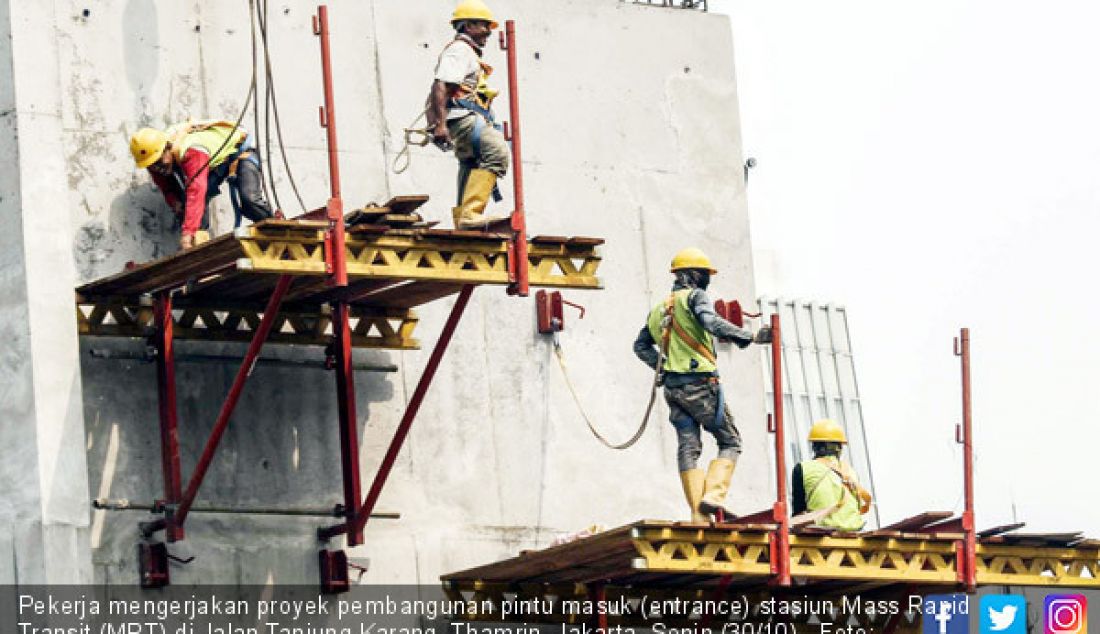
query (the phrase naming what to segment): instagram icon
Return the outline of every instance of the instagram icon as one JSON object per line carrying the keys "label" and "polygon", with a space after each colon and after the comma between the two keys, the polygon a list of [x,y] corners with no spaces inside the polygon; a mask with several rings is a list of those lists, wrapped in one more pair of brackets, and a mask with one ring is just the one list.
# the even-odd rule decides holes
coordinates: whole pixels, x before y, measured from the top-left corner
{"label": "instagram icon", "polygon": [[1044,603],[1044,624],[1045,634],[1087,634],[1087,598],[1082,595],[1069,595],[1054,594],[1045,596]]}

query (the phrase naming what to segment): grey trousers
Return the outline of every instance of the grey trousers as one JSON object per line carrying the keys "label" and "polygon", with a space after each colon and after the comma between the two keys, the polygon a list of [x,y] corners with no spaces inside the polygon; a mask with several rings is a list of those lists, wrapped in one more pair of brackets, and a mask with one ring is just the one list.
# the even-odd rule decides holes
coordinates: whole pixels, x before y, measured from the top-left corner
{"label": "grey trousers", "polygon": [[679,386],[665,386],[664,395],[670,409],[670,421],[676,429],[678,442],[677,458],[679,470],[684,471],[696,468],[702,451],[701,428],[715,436],[718,447],[718,457],[736,460],[742,450],[742,441],[728,407],[722,402],[722,410],[719,416],[719,384],[708,381],[699,381]]}
{"label": "grey trousers", "polygon": [[[477,114],[472,113],[461,118],[447,121],[448,131],[454,144],[455,155],[460,164],[458,179],[458,201],[460,204],[470,170],[474,168],[488,170],[500,178],[506,175],[510,158],[510,148],[501,131],[495,129]],[[474,130],[478,119],[481,119],[482,127],[480,142],[480,155],[475,157],[474,138]]]}

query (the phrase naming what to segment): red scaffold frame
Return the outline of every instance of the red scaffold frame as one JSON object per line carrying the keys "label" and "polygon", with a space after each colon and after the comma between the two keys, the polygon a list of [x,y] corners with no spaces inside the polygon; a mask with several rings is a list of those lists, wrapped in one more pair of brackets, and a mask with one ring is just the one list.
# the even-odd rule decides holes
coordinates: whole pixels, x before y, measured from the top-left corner
{"label": "red scaffold frame", "polygon": [[[164,498],[154,501],[153,510],[164,517],[140,524],[146,538],[163,529],[168,543],[185,539],[184,525],[236,407],[279,313],[280,306],[294,282],[294,276],[281,273],[188,483],[184,488],[180,466],[179,423],[176,390],[172,295],[170,291],[157,291],[153,304],[154,332],[152,342],[157,351],[156,359],[162,467]],[[343,492],[343,504],[339,511],[345,521],[335,526],[317,529],[323,541],[344,533],[348,547],[362,544],[364,529],[438,369],[476,284],[467,284],[462,287],[365,499],[361,492],[358,431],[352,355],[351,309],[344,299],[332,302],[332,339],[328,352],[336,383]],[[347,287],[348,281],[332,71],[328,8],[322,4],[312,19],[313,33],[319,38],[324,103],[319,109],[319,124],[325,129],[331,194],[324,209],[307,215],[311,217],[323,212],[328,223],[324,244],[327,280],[331,287]],[[509,295],[528,296],[528,262],[523,190],[514,23],[510,19],[501,35],[501,47],[507,52],[510,112],[507,135],[512,144],[515,209],[512,215],[512,234],[508,239]]]}

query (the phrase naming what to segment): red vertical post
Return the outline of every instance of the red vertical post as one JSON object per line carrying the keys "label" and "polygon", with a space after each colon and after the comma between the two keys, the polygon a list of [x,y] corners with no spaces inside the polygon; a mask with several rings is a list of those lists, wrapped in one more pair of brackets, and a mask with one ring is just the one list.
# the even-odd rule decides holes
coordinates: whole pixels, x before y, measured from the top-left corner
{"label": "red vertical post", "polygon": [[[973,451],[970,362],[970,337],[968,328],[961,328],[960,337],[955,339],[955,353],[961,360],[962,404],[962,420],[961,429],[956,432],[957,439],[963,444],[964,475],[964,501],[965,507],[962,519],[965,541],[964,545],[965,573],[964,583],[968,592],[974,592],[976,588],[976,534],[974,512],[973,461]],[[960,430],[962,439],[958,438]]]}
{"label": "red vertical post", "polygon": [[[348,305],[343,302],[336,302],[333,307],[334,351],[340,433],[342,471],[343,475],[345,517],[350,524],[357,520],[361,501],[356,406],[352,356],[351,337]],[[354,546],[363,542],[362,531],[348,533],[347,541],[349,546]]]}
{"label": "red vertical post", "polygon": [[[181,497],[181,488],[180,459],[178,433],[178,416],[175,375],[172,304],[171,295],[167,292],[159,292],[154,299],[155,341],[157,352],[158,411],[160,426],[162,467],[164,490],[164,501],[169,504],[178,503]],[[184,538],[183,528],[172,525],[167,527],[167,538],[170,543]]]}
{"label": "red vertical post", "polygon": [[248,349],[200,457],[182,499],[171,520],[168,524],[182,527],[200,486],[208,469],[221,438],[224,433],[248,378],[251,374],[262,347],[273,326],[283,299],[293,280],[291,275],[281,275],[278,279],[274,291],[265,308],[261,321],[254,334]]}
{"label": "red vertical post", "polygon": [[330,45],[328,25],[327,5],[319,5],[317,14],[313,19],[314,34],[319,36],[321,52],[324,105],[320,110],[320,124],[326,129],[331,196],[326,205],[328,225],[326,240],[327,251],[331,258],[331,263],[329,267],[330,284],[334,286],[346,286],[348,282],[346,269],[345,230],[343,219],[343,209],[340,186],[336,120],[335,118]]}
{"label": "red vertical post", "polygon": [[511,142],[512,167],[515,207],[511,219],[511,225],[513,236],[509,254],[512,266],[510,272],[514,274],[508,292],[525,298],[529,293],[528,276],[529,263],[525,216],[521,132],[518,92],[518,80],[515,38],[515,24],[513,20],[507,20],[505,24],[505,47],[508,70],[509,100],[509,122]]}
{"label": "red vertical post", "polygon": [[406,410],[393,437],[355,521],[318,530],[319,535],[323,540],[345,532],[358,532],[362,531],[374,508],[426,394],[463,313],[473,292],[474,285],[466,285],[460,292],[407,406]]}
{"label": "red vertical post", "polygon": [[780,320],[778,313],[771,315],[770,325],[772,333],[771,351],[772,355],[773,409],[774,414],[773,423],[775,438],[777,495],[773,510],[773,520],[778,526],[774,534],[773,563],[772,567],[777,585],[791,586],[789,547],[789,522],[787,506],[787,479],[785,460],[785,435],[783,415],[782,348]]}

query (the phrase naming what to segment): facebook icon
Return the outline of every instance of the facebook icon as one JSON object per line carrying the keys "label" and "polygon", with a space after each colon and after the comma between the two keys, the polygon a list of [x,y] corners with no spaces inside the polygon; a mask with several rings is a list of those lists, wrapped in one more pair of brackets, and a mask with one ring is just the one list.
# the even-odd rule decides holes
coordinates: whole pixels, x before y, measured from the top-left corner
{"label": "facebook icon", "polygon": [[927,596],[922,603],[923,634],[969,634],[968,599],[966,594],[959,594],[931,595]]}

